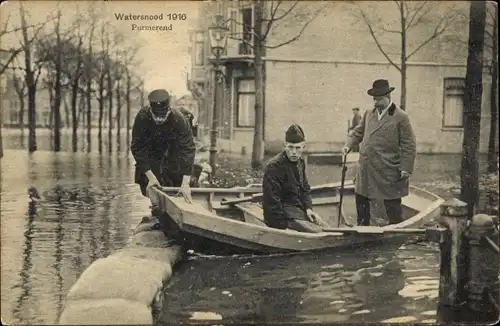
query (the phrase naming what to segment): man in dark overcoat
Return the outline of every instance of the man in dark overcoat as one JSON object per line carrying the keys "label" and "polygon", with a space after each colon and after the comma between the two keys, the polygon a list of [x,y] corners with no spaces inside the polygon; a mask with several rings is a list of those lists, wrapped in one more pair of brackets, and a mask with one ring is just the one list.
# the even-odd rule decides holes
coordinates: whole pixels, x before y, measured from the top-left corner
{"label": "man in dark overcoat", "polygon": [[312,211],[312,202],[310,194],[310,186],[306,174],[305,162],[302,156],[306,144],[304,132],[300,126],[293,124],[287,131],[285,137],[285,150],[272,158],[266,166],[263,179],[263,204],[264,218],[265,222],[268,226],[280,229],[292,229],[297,231],[317,233],[322,231],[322,226],[324,224],[319,215]]}
{"label": "man in dark overcoat", "polygon": [[375,109],[366,111],[359,125],[351,131],[347,137],[343,152],[345,156],[353,146],[360,144],[359,159],[355,184],[358,225],[370,225],[370,200],[383,201],[389,219],[389,223],[394,224],[403,221],[401,199],[409,194],[409,179],[413,171],[416,154],[416,138],[408,114],[396,106],[391,99],[391,93],[395,88],[389,86],[388,80],[380,79],[374,82],[372,88],[366,93],[373,97]]}
{"label": "man in dark overcoat", "polygon": [[170,96],[166,90],[159,89],[151,92],[148,97],[150,105],[139,110],[135,118],[132,131],[131,151],[136,162],[135,181],[139,185],[143,195],[148,196],[148,188],[155,186],[167,186],[180,187],[180,192],[187,200],[191,201],[190,183],[196,150],[192,131],[188,121],[180,111],[170,107]]}

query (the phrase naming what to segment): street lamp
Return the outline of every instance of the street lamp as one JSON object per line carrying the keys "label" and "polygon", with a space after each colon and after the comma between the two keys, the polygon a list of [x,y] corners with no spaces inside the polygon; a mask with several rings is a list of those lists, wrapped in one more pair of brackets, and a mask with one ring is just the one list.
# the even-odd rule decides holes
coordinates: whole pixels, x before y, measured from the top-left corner
{"label": "street lamp", "polygon": [[209,163],[212,169],[212,175],[215,175],[215,170],[217,149],[218,123],[217,119],[218,115],[217,109],[219,106],[217,102],[218,86],[221,80],[220,58],[223,53],[226,46],[229,29],[227,27],[222,15],[218,14],[215,17],[215,22],[208,28],[211,50],[215,58],[212,62],[213,63],[214,77],[213,101],[212,116],[211,136],[210,138]]}

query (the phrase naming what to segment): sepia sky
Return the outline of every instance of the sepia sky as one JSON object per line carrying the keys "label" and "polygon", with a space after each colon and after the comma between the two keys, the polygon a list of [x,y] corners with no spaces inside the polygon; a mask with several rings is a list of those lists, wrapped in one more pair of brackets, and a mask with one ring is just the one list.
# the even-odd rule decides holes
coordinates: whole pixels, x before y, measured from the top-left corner
{"label": "sepia sky", "polygon": [[[141,1],[63,1],[58,4],[63,12],[62,26],[69,26],[77,14],[77,4],[81,11],[85,11],[89,5],[99,9],[101,16],[117,29],[125,34],[127,38],[126,42],[130,41],[141,45],[138,55],[142,65],[136,69],[136,73],[144,77],[146,90],[151,90],[155,88],[166,88],[178,97],[188,93],[186,85],[186,75],[189,71],[190,63],[190,55],[188,51],[189,43],[189,29],[197,20],[197,3],[188,1]],[[57,9],[58,1],[22,1],[29,15],[27,24],[35,24],[43,21]],[[19,1],[9,1],[9,3],[2,3],[0,18],[3,27],[8,17],[9,30],[20,26]],[[133,21],[117,20],[114,14],[155,15],[163,14],[163,20],[157,21]],[[139,25],[172,25],[172,31],[132,31],[132,23]],[[21,33],[12,34],[2,37],[1,48],[7,48],[10,44],[16,47],[19,43],[17,38]],[[187,20],[168,20],[168,14],[185,14]],[[49,30],[54,27],[52,22],[45,27]]]}

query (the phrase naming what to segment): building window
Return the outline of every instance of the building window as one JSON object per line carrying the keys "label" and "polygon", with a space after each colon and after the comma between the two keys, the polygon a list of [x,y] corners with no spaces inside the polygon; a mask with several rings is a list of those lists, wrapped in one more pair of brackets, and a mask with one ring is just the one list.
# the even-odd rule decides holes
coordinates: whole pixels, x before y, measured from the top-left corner
{"label": "building window", "polygon": [[237,38],[239,36],[237,35],[238,29],[238,11],[233,8],[231,8],[229,9],[230,29],[230,33],[229,37]]}
{"label": "building window", "polygon": [[453,77],[455,78],[444,78],[444,91],[443,114],[443,128],[463,128],[464,95],[465,87],[465,78]]}
{"label": "building window", "polygon": [[203,32],[196,32],[195,35],[195,41],[194,45],[195,55],[195,63],[193,63],[197,66],[201,66],[204,65],[204,58],[205,60],[204,53],[204,36]]}
{"label": "building window", "polygon": [[255,123],[255,89],[254,80],[250,79],[242,79],[238,80],[237,87],[237,127],[253,127]]}
{"label": "building window", "polygon": [[252,54],[253,36],[254,6],[252,6],[245,8],[240,9],[241,32],[239,37],[240,41],[238,52],[240,54],[247,55]]}

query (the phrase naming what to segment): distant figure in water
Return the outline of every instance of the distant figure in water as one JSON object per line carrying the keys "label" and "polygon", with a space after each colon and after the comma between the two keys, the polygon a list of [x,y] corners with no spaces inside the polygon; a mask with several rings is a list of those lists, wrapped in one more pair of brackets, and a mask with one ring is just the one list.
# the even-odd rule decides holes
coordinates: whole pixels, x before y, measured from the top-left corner
{"label": "distant figure in water", "polygon": [[35,203],[39,201],[41,198],[38,191],[35,187],[31,186],[28,189],[29,201],[30,203],[35,202]]}
{"label": "distant figure in water", "polygon": [[28,189],[28,194],[29,198],[28,205],[28,216],[32,216],[36,215],[37,211],[37,204],[41,199],[41,198],[38,191],[35,187],[31,186]]}

